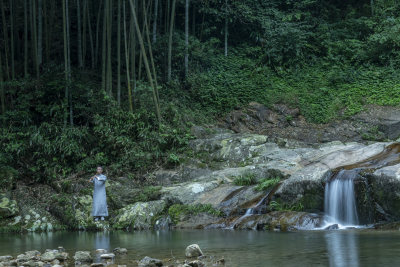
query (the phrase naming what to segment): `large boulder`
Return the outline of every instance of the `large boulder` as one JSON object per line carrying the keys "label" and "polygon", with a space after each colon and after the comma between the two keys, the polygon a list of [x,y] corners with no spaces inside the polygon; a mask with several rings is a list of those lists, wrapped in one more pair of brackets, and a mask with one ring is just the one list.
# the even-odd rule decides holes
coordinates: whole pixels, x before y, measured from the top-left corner
{"label": "large boulder", "polygon": [[17,207],[17,202],[14,200],[10,200],[9,198],[2,194],[0,194],[0,219],[2,219],[11,217],[16,216],[19,212],[18,205]]}
{"label": "large boulder", "polygon": [[75,264],[89,263],[93,262],[93,257],[92,257],[90,252],[88,251],[77,251],[74,256]]}
{"label": "large boulder", "polygon": [[192,244],[188,246],[187,246],[185,250],[185,256],[189,258],[198,257],[203,255],[203,253],[198,244]]}
{"label": "large boulder", "polygon": [[163,200],[159,200],[157,201],[143,202],[139,202],[130,205],[117,211],[117,216],[113,220],[113,226],[118,229],[128,229],[143,230],[152,228],[154,223],[154,219],[166,208],[166,202]]}

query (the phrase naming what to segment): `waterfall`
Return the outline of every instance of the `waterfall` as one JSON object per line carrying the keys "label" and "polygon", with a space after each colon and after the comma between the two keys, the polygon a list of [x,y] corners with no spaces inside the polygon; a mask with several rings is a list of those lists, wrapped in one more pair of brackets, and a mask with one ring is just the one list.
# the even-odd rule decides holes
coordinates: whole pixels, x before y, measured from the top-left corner
{"label": "waterfall", "polygon": [[358,170],[356,169],[349,170],[341,169],[333,179],[326,184],[325,191],[325,199],[324,204],[325,212],[327,216],[326,220],[328,224],[337,224],[343,226],[354,226],[359,224],[356,205],[354,187],[354,181],[358,174]]}

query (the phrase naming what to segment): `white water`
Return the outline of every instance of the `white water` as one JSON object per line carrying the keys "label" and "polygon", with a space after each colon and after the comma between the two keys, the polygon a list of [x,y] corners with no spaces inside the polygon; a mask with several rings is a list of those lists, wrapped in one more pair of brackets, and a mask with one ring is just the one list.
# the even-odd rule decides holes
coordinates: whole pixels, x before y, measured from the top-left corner
{"label": "white water", "polygon": [[355,169],[351,170],[340,170],[336,176],[332,180],[326,184],[325,191],[325,198],[324,207],[326,216],[325,221],[325,226],[336,224],[338,225],[339,229],[351,227],[359,227],[359,223],[355,198],[354,185],[354,181],[358,174],[358,170]]}

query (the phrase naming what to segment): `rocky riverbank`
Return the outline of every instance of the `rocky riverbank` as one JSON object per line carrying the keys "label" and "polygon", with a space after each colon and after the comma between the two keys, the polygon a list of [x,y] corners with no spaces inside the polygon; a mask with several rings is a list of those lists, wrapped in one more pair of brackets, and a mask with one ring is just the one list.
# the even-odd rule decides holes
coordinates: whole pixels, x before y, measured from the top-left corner
{"label": "rocky riverbank", "polygon": [[185,258],[181,259],[173,258],[159,260],[161,259],[152,258],[147,256],[139,260],[133,259],[127,256],[128,250],[125,248],[116,248],[110,253],[104,249],[98,249],[95,251],[76,251],[72,257],[68,254],[62,246],[55,249],[46,249],[44,253],[36,250],[25,252],[14,257],[10,255],[0,256],[0,267],[19,266],[42,267],[59,267],[63,266],[98,267],[106,266],[113,267],[124,267],[128,266],[151,267],[164,266],[175,267],[193,267],[216,266],[222,266],[225,262],[225,258],[216,258],[211,255],[205,255],[201,249],[197,244],[193,244],[186,247],[185,252]]}
{"label": "rocky riverbank", "polygon": [[[135,230],[178,228],[218,228],[283,230],[310,229],[321,226],[323,218],[324,188],[327,181],[338,167],[380,159],[384,164],[376,168],[370,168],[362,172],[356,181],[356,198],[361,223],[369,224],[400,221],[400,146],[397,141],[387,139],[397,124],[392,120],[390,130],[387,134],[385,142],[368,141],[352,142],[335,141],[310,143],[303,140],[216,128],[193,127],[193,134],[198,137],[191,141],[187,152],[179,156],[180,165],[167,169],[160,169],[148,175],[147,181],[152,181],[152,186],[139,186],[126,177],[110,177],[106,186],[110,215],[109,220],[105,222],[94,222],[90,216],[92,197],[92,188],[87,182],[87,177],[79,176],[66,178],[47,185],[34,185],[18,184],[11,190],[0,194],[0,231],[51,231],[61,229],[84,230],[105,230],[112,229]],[[254,120],[263,109],[257,106],[258,111],[250,114]],[[295,112],[287,111],[293,114],[293,119],[301,120]],[[291,131],[293,125],[289,124],[285,130]],[[257,211],[247,212],[255,207]]]}

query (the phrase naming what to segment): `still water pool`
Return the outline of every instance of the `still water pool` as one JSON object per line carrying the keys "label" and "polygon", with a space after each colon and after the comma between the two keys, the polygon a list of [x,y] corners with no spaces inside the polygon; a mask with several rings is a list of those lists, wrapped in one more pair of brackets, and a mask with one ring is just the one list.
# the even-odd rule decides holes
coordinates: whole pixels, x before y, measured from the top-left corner
{"label": "still water pool", "polygon": [[382,232],[366,230],[318,231],[309,231],[284,233],[249,231],[213,230],[196,230],[188,231],[178,230],[180,231],[117,232],[66,232],[17,234],[0,234],[0,255],[10,255],[15,256],[22,252],[35,249],[43,252],[47,248],[56,248],[61,245],[71,254],[78,250],[94,250],[100,248],[111,250],[116,247],[125,247],[130,252],[125,256],[119,256],[115,262],[135,266],[134,261],[147,256],[163,259],[175,257],[183,260],[185,247],[190,244],[195,243],[199,244],[205,254],[220,258],[224,257],[226,261],[226,266],[232,267],[255,266],[400,266],[400,232]]}

